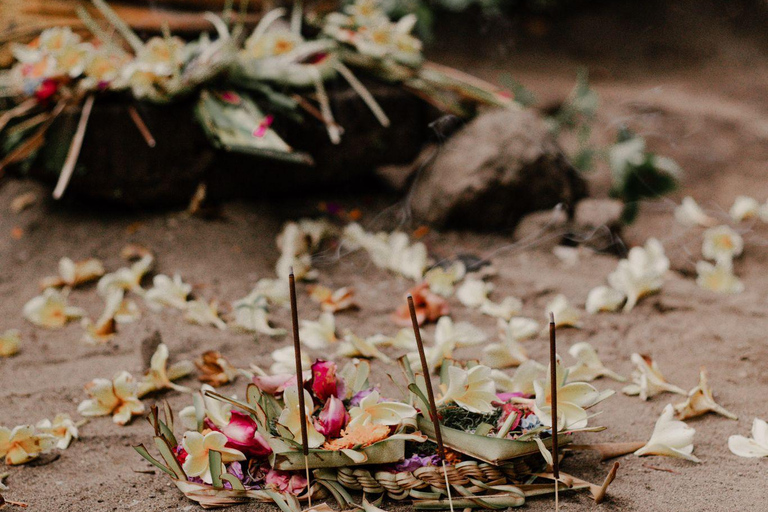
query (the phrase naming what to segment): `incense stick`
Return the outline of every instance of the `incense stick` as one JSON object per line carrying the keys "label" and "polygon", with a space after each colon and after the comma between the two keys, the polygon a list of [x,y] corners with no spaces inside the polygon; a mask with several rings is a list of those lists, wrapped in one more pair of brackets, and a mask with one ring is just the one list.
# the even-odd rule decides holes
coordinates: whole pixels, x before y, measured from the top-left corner
{"label": "incense stick", "polygon": [[58,181],[53,193],[53,199],[60,199],[64,193],[74,171],[82,146],[88,121],[90,116],[95,99],[95,95],[89,95],[84,104],[79,122],[68,153]]}
{"label": "incense stick", "polygon": [[295,280],[293,269],[291,266],[289,276],[290,300],[292,317],[295,361],[299,402],[303,454],[304,458],[307,483],[307,492],[309,508],[312,508],[311,497],[311,485],[308,458],[309,448],[308,444],[307,423],[304,392],[303,372],[301,358],[301,353],[297,307]]}
{"label": "incense stick", "polygon": [[454,511],[449,481],[447,473],[445,451],[441,431],[441,427],[437,413],[436,405],[431,380],[430,369],[427,363],[424,350],[417,317],[412,296],[409,294],[407,298],[412,323],[422,367],[422,371],[424,375],[428,398],[429,402],[430,414],[435,432],[436,440],[444,474],[449,505],[451,512]]}
{"label": "incense stick", "polygon": [[156,145],[156,141],[138,112],[134,105],[128,105],[128,111],[131,118],[137,128],[149,147],[153,149]]}
{"label": "incense stick", "polygon": [[556,511],[559,510],[559,467],[558,444],[558,429],[557,394],[557,388],[558,384],[557,380],[556,353],[556,327],[554,313],[550,312],[550,322],[549,326],[550,334],[550,359],[551,399],[552,437],[552,458],[553,462],[552,466],[553,474],[555,481],[555,503]]}

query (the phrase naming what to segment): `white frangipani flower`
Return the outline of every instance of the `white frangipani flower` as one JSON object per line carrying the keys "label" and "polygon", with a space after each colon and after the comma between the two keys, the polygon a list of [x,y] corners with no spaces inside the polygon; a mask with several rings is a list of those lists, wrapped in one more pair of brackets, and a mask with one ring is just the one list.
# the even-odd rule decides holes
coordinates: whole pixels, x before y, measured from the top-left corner
{"label": "white frangipani flower", "polygon": [[26,303],[23,308],[23,314],[26,319],[37,326],[52,329],[62,328],[68,321],[84,316],[85,311],[81,308],[67,306],[67,294],[51,287],[44,291],[42,295],[35,297]]}
{"label": "white frangipani flower", "polygon": [[262,296],[271,304],[279,306],[290,306],[289,285],[287,280],[262,278],[257,282],[251,295]]}
{"label": "white frangipani flower", "polygon": [[730,210],[730,215],[734,222],[740,222],[757,217],[760,213],[760,204],[756,199],[746,196],[738,196],[735,200]]}
{"label": "white frangipani flower", "polygon": [[189,431],[184,434],[181,444],[187,454],[186,458],[182,466],[187,476],[201,478],[205,483],[212,484],[209,451],[215,451],[221,453],[222,467],[222,473],[225,473],[224,464],[236,461],[242,461],[246,459],[245,455],[238,450],[226,447],[228,440],[226,436],[220,432],[210,431],[204,435],[196,431]]}
{"label": "white frangipani flower", "polygon": [[662,392],[670,392],[683,395],[688,395],[684,390],[667,382],[658,367],[656,363],[650,356],[633,353],[630,360],[635,364],[636,368],[632,375],[632,379],[633,383],[623,388],[622,393],[632,396],[639,395],[642,400],[646,400]]}
{"label": "white frangipani flower", "polygon": [[522,341],[536,337],[539,333],[541,328],[538,322],[532,319],[523,317],[515,317],[506,322],[500,318],[497,322],[499,333],[502,338]]}
{"label": "white frangipani flower", "polygon": [[505,368],[518,366],[529,359],[527,352],[523,346],[515,339],[507,339],[499,343],[493,343],[486,345],[483,349],[483,362],[492,368]]}
{"label": "white frangipani flower", "polygon": [[716,224],[717,220],[706,214],[696,201],[691,196],[686,196],[675,210],[674,215],[677,222],[686,226],[693,226],[710,227]]}
{"label": "white frangipani flower", "polygon": [[342,240],[345,246],[351,250],[364,249],[368,254],[374,264],[379,268],[386,269],[415,280],[421,280],[430,262],[425,244],[418,242],[411,245],[409,238],[405,233],[399,232],[388,233],[382,232],[376,234],[367,232],[358,224],[352,223],[344,228]]}
{"label": "white frangipani flower", "polygon": [[182,392],[187,392],[191,390],[187,387],[176,385],[172,381],[182,378],[194,372],[194,364],[190,361],[182,361],[175,363],[168,367],[169,350],[166,344],[160,343],[157,348],[151,359],[150,366],[140,382],[138,386],[137,396],[142,397],[154,392],[171,389]]}
{"label": "white frangipani flower", "polygon": [[121,425],[127,424],[133,416],[143,414],[144,406],[137,396],[138,385],[128,372],[123,371],[116,374],[111,380],[98,378],[85,385],[85,390],[92,398],[79,403],[78,412],[84,416],[103,416],[112,415],[115,423]]}
{"label": "white frangipani flower", "polygon": [[375,358],[387,363],[391,363],[391,359],[377,348],[376,343],[381,341],[383,338],[379,336],[370,337],[365,339],[355,335],[350,331],[346,331],[344,335],[343,341],[338,344],[336,354],[340,356],[352,358],[361,357],[371,359]]}
{"label": "white frangipani flower", "polygon": [[687,400],[674,406],[676,417],[681,420],[700,416],[709,412],[714,412],[730,419],[737,420],[737,416],[715,402],[712,390],[708,383],[706,369],[701,367],[699,385],[691,390],[688,394]]}
{"label": "white frangipani flower", "polygon": [[105,272],[103,264],[100,260],[93,258],[77,262],[75,262],[69,258],[65,257],[59,261],[58,267],[59,275],[46,278],[41,281],[41,288],[58,287],[66,286],[73,287],[95,280],[103,276]]}
{"label": "white frangipani flower", "polygon": [[361,399],[359,405],[351,408],[349,412],[350,416],[350,421],[347,428],[353,428],[358,426],[371,424],[378,425],[398,425],[405,419],[415,417],[417,413],[416,409],[409,405],[404,403],[396,402],[380,401],[379,391],[375,390]]}
{"label": "white frangipani flower", "polygon": [[753,458],[768,457],[768,423],[760,418],[754,418],[751,433],[753,437],[749,438],[739,435],[733,435],[729,437],[728,446],[731,452],[740,457]]}
{"label": "white frangipani flower", "polygon": [[468,322],[460,322],[454,323],[450,317],[446,316],[442,316],[437,322],[435,329],[435,345],[442,345],[452,344],[457,347],[463,347],[474,346],[482,343],[488,338],[483,331]]}
{"label": "white frangipani flower", "polygon": [[86,331],[82,341],[89,344],[105,343],[113,337],[117,331],[116,326],[117,322],[116,317],[124,301],[124,290],[117,288],[112,288],[109,296],[106,297],[106,302],[104,311],[95,323],[87,318],[82,319],[82,324]]}
{"label": "white frangipani flower", "polygon": [[[556,363],[557,407],[558,411],[557,426],[557,431],[583,428],[588,425],[588,416],[586,410],[614,394],[612,390],[600,392],[589,384],[582,382],[574,382],[568,383],[568,370],[563,368],[558,357]],[[535,399],[532,409],[544,426],[552,426],[553,422],[552,418],[551,369],[547,368],[546,381],[534,380]]]}
{"label": "white frangipani flower", "polygon": [[698,286],[704,289],[716,292],[734,294],[741,293],[744,289],[744,284],[733,272],[733,267],[731,262],[727,260],[719,261],[714,265],[705,261],[700,261],[696,263],[697,277],[696,282]]}
{"label": "white frangipani flower", "polygon": [[0,357],[9,357],[18,353],[21,340],[20,331],[13,329],[6,331],[0,335]]}
{"label": "white frangipani flower", "polygon": [[580,327],[581,325],[580,319],[581,315],[579,311],[571,305],[565,295],[559,294],[545,306],[545,316],[549,321],[550,313],[554,314],[556,327]]}
{"label": "white frangipani flower", "polygon": [[466,278],[457,290],[456,297],[464,306],[472,308],[479,308],[488,300],[488,296],[494,287],[492,283],[488,283],[484,281],[472,278]]}
{"label": "white frangipani flower", "polygon": [[56,448],[62,450],[67,449],[73,439],[79,439],[79,433],[76,425],[68,414],[62,413],[56,415],[53,421],[45,419],[37,423],[36,427],[39,432],[53,436],[56,440]]}
{"label": "white frangipani flower", "polygon": [[150,254],[146,254],[137,261],[132,264],[131,267],[123,267],[112,273],[106,274],[100,279],[97,285],[97,291],[99,295],[105,298],[109,296],[114,288],[118,288],[127,291],[131,291],[143,296],[144,291],[141,287],[141,280],[147,274],[154,264],[154,257]]}
{"label": "white frangipani flower", "polygon": [[[270,354],[274,361],[274,362],[270,367],[270,373],[274,375],[283,374],[290,374],[296,372],[295,362],[294,347],[290,345],[275,350]],[[301,352],[302,368],[309,368],[311,365],[311,361],[309,357],[305,352]]]}
{"label": "white frangipani flower", "polygon": [[397,348],[399,349],[410,350],[415,349],[417,346],[415,335],[412,329],[408,328],[402,328],[394,337],[379,335],[379,340],[376,344],[377,346]]}
{"label": "white frangipani flower", "polygon": [[436,266],[432,268],[425,273],[424,278],[432,292],[445,297],[450,297],[454,291],[454,285],[463,279],[466,273],[466,265],[461,261],[456,261],[446,268],[440,266]]}
{"label": "white frangipani flower", "polygon": [[[299,400],[299,391],[297,386],[290,386],[285,389],[283,394],[284,404],[284,408],[279,417],[278,423],[288,429],[293,436],[293,440],[298,443],[303,443],[302,436],[301,420]],[[316,430],[310,418],[314,409],[314,403],[310,393],[306,390],[302,389],[304,396],[304,403],[306,411],[306,419],[307,443],[310,448],[316,448],[322,445],[326,438]]]}
{"label": "white frangipani flower", "polygon": [[535,394],[534,381],[540,378],[546,370],[545,366],[531,359],[529,359],[521,364],[515,371],[511,377],[507,374],[499,370],[493,370],[491,375],[499,391],[515,393],[523,393],[527,395],[531,395]]}
{"label": "white frangipani flower", "polygon": [[184,317],[188,322],[204,326],[210,325],[222,330],[226,330],[226,323],[219,317],[218,308],[218,302],[214,300],[210,304],[206,301],[202,299],[198,299],[187,302]]}
{"label": "white frangipani flower", "polygon": [[658,455],[682,458],[694,462],[701,462],[698,458],[693,455],[693,438],[696,430],[688,426],[683,422],[674,419],[674,409],[672,405],[668,404],[657,421],[650,439],[646,445],[634,452],[637,456]]}
{"label": "white frangipani flower", "polygon": [[568,368],[568,379],[573,382],[579,381],[590,382],[601,377],[607,377],[622,382],[626,381],[626,378],[605,367],[593,346],[586,342],[581,342],[574,344],[569,350],[569,354],[578,361],[574,366]]}
{"label": "white frangipani flower", "polygon": [[233,303],[232,305],[234,312],[234,325],[237,329],[264,334],[270,336],[278,336],[285,335],[287,331],[281,328],[275,328],[270,325],[268,314],[267,299],[256,290],[254,290],[247,296]]}
{"label": "white frangipani flower", "polygon": [[41,454],[46,452],[53,448],[57,440],[51,435],[37,432],[34,426],[30,425],[21,425],[11,429],[0,426],[0,457],[4,457],[6,465],[17,465],[26,463],[36,458]]}
{"label": "white frangipani flower", "polygon": [[183,282],[180,274],[175,274],[173,278],[160,274],[153,277],[153,287],[145,292],[145,299],[148,306],[155,311],[159,311],[164,306],[172,307],[181,310],[185,309],[187,304],[187,297],[192,290],[192,286]]}
{"label": "white frangipani flower", "polygon": [[449,381],[447,389],[438,402],[440,404],[453,401],[459,406],[471,412],[483,414],[493,412],[494,408],[492,402],[496,400],[496,391],[495,384],[491,376],[491,368],[481,365],[477,365],[467,370],[454,366],[449,367],[448,372]]}
{"label": "white frangipani flower", "polygon": [[480,308],[481,313],[508,321],[514,316],[519,314],[522,309],[522,302],[518,299],[514,297],[508,296],[499,303],[496,303],[490,300],[484,301]]}
{"label": "white frangipani flower", "polygon": [[[215,388],[208,384],[201,384],[200,394],[204,408],[204,415],[214,423],[217,427],[222,428],[228,425],[231,418],[232,404],[210,397],[206,395],[206,391],[215,392]],[[184,427],[189,430],[197,430],[197,415],[194,405],[190,405],[180,411],[179,416]],[[230,398],[237,398],[235,395]]]}
{"label": "white frangipani flower", "polygon": [[598,286],[590,291],[587,297],[585,309],[591,314],[602,312],[613,312],[619,310],[627,298],[623,293],[608,286]]}
{"label": "white frangipani flower", "polygon": [[733,258],[742,254],[743,250],[743,239],[739,234],[727,225],[717,226],[704,231],[704,240],[702,246],[702,255],[707,259],[719,262],[730,262]]}
{"label": "white frangipani flower", "polygon": [[325,349],[339,341],[336,332],[335,318],[333,313],[325,312],[320,314],[318,321],[302,320],[299,334],[302,343],[308,348],[318,350]]}
{"label": "white frangipani flower", "polygon": [[654,238],[649,238],[644,247],[634,247],[630,250],[627,258],[620,261],[615,271],[607,277],[611,287],[622,293],[627,297],[627,301],[623,308],[625,312],[633,309],[639,299],[660,290],[663,283],[664,276],[669,269],[670,263],[660,242]]}

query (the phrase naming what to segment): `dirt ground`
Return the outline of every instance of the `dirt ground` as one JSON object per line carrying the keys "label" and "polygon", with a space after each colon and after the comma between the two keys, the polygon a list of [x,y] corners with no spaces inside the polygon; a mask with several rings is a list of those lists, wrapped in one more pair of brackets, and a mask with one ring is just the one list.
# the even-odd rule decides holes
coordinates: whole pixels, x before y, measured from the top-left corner
{"label": "dirt ground", "polygon": [[[583,494],[564,496],[561,510],[682,511],[760,510],[767,482],[766,461],[735,457],[726,447],[729,434],[747,435],[754,417],[768,418],[768,345],[764,339],[768,321],[768,224],[740,224],[746,248],[735,269],[747,287],[739,296],[720,296],[696,287],[694,266],[700,255],[700,231],[675,224],[671,210],[683,195],[694,196],[709,212],[726,222],[728,209],[738,194],[767,199],[768,125],[768,65],[764,44],[719,11],[706,13],[708,25],[688,21],[692,3],[683,3],[662,21],[607,24],[604,17],[583,15],[560,27],[558,23],[517,27],[499,44],[498,33],[482,32],[473,51],[454,52],[465,33],[449,37],[431,57],[495,81],[505,71],[534,91],[544,104],[563,98],[572,86],[577,65],[588,65],[601,98],[597,141],[608,141],[622,122],[646,136],[652,149],[676,159],[685,171],[682,190],[670,199],[644,204],[637,224],[625,231],[625,243],[633,246],[654,235],[662,241],[674,265],[660,294],[643,300],[630,314],[584,315],[583,328],[560,332],[560,353],[576,342],[590,341],[610,368],[629,376],[631,352],[651,353],[669,380],[687,390],[696,385],[700,366],[706,366],[720,404],[739,415],[738,422],[711,415],[690,421],[700,464],[662,457],[624,457],[607,501],[598,508]],[[189,325],[177,311],[149,312],[139,300],[144,314],[140,321],[122,326],[115,340],[99,348],[81,344],[82,329],[76,322],[57,332],[38,329],[21,319],[22,304],[38,293],[38,279],[54,273],[59,258],[101,257],[110,271],[124,265],[118,253],[127,241],[145,244],[157,254],[156,273],[180,273],[199,296],[231,302],[247,294],[258,278],[273,277],[277,251],[274,238],[284,220],[315,212],[319,200],[335,199],[348,208],[361,207],[366,227],[399,217],[407,206],[385,193],[298,198],[287,204],[227,204],[224,220],[208,221],[178,213],[114,213],[67,207],[44,200],[18,215],[10,212],[11,199],[32,189],[45,198],[48,192],[34,183],[5,178],[0,191],[0,331],[16,327],[23,332],[22,350],[16,357],[0,360],[0,423],[10,427],[66,412],[76,417],[85,382],[123,370],[141,373],[140,341],[159,329],[174,358],[192,359],[206,349],[218,349],[238,366],[269,365],[271,351],[290,342],[290,338],[272,339]],[[37,463],[9,469],[7,499],[29,502],[29,511],[196,510],[163,475],[145,473],[150,467],[130,447],[150,440],[150,426],[141,418],[122,428],[103,417],[81,426],[81,437],[57,458],[47,456]],[[544,246],[516,244],[513,234],[430,233],[424,239],[436,260],[464,252],[490,258],[498,271],[493,298],[515,295],[524,301],[524,315],[543,321],[545,303],[560,292],[582,308],[589,289],[603,283],[616,264],[614,257],[586,252],[575,267],[566,267]],[[318,262],[322,285],[356,287],[361,310],[337,315],[337,325],[361,335],[397,332],[388,318],[412,283],[374,267],[363,253],[336,258],[328,255]],[[678,396],[664,394],[645,402],[618,393],[598,407],[603,413],[593,421],[608,427],[604,433],[580,435],[579,441],[646,441],[665,403],[678,403]],[[565,460],[564,470],[598,483],[611,466],[588,454],[577,454]],[[495,320],[465,308],[451,298],[453,319],[470,321],[495,338]],[[73,291],[70,302],[97,316],[103,306],[93,286]],[[609,182],[607,169],[601,167],[588,176],[593,196],[605,196]],[[544,362],[548,348],[543,337],[524,343],[533,358]],[[300,317],[315,319],[320,309],[300,292]],[[532,511],[554,509],[550,498],[533,498],[525,506]],[[192,402],[186,395],[171,393],[165,396],[176,410]],[[276,308],[273,317],[277,325],[288,327],[289,311]],[[378,365],[374,379],[390,389],[385,373],[398,371]],[[245,384],[242,378],[223,391],[242,394]],[[597,381],[597,388],[621,390],[621,383]],[[638,38],[621,38],[622,30]],[[462,356],[478,355],[466,348]],[[266,508],[242,506],[231,510]]]}

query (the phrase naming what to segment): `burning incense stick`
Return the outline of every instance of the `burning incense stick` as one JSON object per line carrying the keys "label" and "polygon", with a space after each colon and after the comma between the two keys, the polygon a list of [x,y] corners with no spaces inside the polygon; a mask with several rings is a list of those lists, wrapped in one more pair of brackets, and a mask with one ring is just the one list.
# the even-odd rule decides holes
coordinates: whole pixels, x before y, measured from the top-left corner
{"label": "burning incense stick", "polygon": [[143,120],[134,105],[129,105],[128,108],[129,115],[147,144],[150,148],[154,148],[156,146],[156,142],[154,138]]}
{"label": "burning incense stick", "polygon": [[437,413],[436,403],[431,382],[430,369],[427,363],[414,304],[412,296],[409,294],[407,298],[409,309],[416,341],[426,385],[427,393],[429,402],[430,414],[434,427],[436,440],[438,448],[438,453],[441,459],[443,471],[445,477],[446,489],[451,512],[454,510],[450,487],[445,460],[445,450],[442,438],[441,427]]}
{"label": "burning incense stick", "polygon": [[550,312],[550,322],[549,326],[550,334],[550,368],[551,390],[551,397],[552,449],[553,461],[552,468],[555,481],[555,504],[556,510],[559,510],[559,467],[558,444],[558,425],[557,400],[557,388],[558,384],[557,380],[556,353],[556,326],[554,317],[554,313]]}
{"label": "burning incense stick", "polygon": [[306,410],[305,405],[303,373],[301,358],[301,353],[297,307],[295,280],[293,269],[291,266],[289,276],[289,280],[290,296],[293,330],[294,349],[298,391],[301,427],[302,443],[306,474],[308,503],[310,509],[312,508],[311,497],[311,485],[308,458],[309,449],[308,442]]}

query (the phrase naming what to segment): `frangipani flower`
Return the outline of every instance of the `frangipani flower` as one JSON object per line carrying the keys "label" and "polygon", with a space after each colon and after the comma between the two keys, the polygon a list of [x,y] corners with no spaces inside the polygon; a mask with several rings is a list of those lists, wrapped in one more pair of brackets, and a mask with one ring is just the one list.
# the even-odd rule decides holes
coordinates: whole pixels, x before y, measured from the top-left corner
{"label": "frangipani flower", "polygon": [[716,224],[716,220],[704,212],[704,211],[692,197],[686,196],[675,210],[674,215],[676,220],[680,223],[686,226],[693,226],[710,227]]}
{"label": "frangipani flower", "polygon": [[581,315],[580,312],[569,303],[567,298],[563,294],[559,294],[547,304],[545,310],[547,320],[550,318],[550,313],[554,314],[556,327],[581,327],[580,319]]}
{"label": "frangipani flower", "polygon": [[356,307],[354,300],[354,289],[349,287],[340,288],[335,291],[325,286],[316,285],[308,288],[310,297],[316,302],[320,304],[322,311],[332,313]]}
{"label": "frangipani flower", "polygon": [[615,271],[608,276],[608,281],[611,287],[628,297],[624,307],[625,312],[632,310],[639,299],[660,290],[663,283],[664,276],[668,270],[670,263],[660,242],[654,238],[649,238],[644,247],[634,247],[630,250],[627,258],[620,261]]}
{"label": "frangipani flower", "polygon": [[743,239],[739,234],[727,225],[717,226],[704,231],[704,239],[702,247],[702,253],[704,258],[721,262],[730,262],[733,258],[742,254],[743,250]]}
{"label": "frangipani flower", "polygon": [[752,432],[752,437],[748,438],[740,435],[733,435],[729,437],[728,444],[730,451],[736,455],[742,457],[751,458],[768,457],[768,423],[756,417],[753,421]]}
{"label": "frangipani flower", "polygon": [[477,279],[467,278],[459,287],[456,293],[458,299],[464,306],[472,308],[479,308],[488,300],[488,296],[494,287],[492,283],[488,283]]}
{"label": "frangipani flower", "polygon": [[607,368],[603,364],[593,346],[586,342],[580,342],[573,345],[569,350],[569,354],[578,361],[574,366],[568,368],[568,379],[573,382],[581,381],[584,382],[590,382],[601,377],[607,377],[622,382],[626,381],[626,378]]}
{"label": "frangipani flower", "polygon": [[74,287],[97,279],[104,275],[105,271],[103,264],[100,260],[93,258],[81,261],[76,263],[67,257],[60,259],[58,267],[59,275],[45,278],[40,282],[41,289],[45,289],[51,287],[60,287],[65,286]]}
{"label": "frangipani flower", "polygon": [[698,286],[704,289],[720,293],[728,293],[732,294],[741,293],[744,289],[744,284],[733,272],[733,268],[732,263],[728,260],[721,260],[714,265],[705,261],[700,261],[696,263],[697,277],[696,282]]}
{"label": "frangipani flower", "polygon": [[327,348],[331,345],[337,343],[339,340],[336,335],[336,328],[334,314],[327,312],[323,312],[317,321],[302,320],[299,334],[302,343],[309,348],[318,350]]}
{"label": "frangipani flower", "polygon": [[144,291],[141,287],[141,281],[153,266],[154,262],[154,257],[150,254],[145,254],[137,261],[132,264],[131,267],[123,267],[112,273],[106,274],[100,279],[97,285],[97,290],[100,296],[107,298],[115,287],[127,291],[132,291],[142,295]]}
{"label": "frangipani flower", "polygon": [[0,357],[9,357],[18,353],[21,340],[20,333],[18,330],[11,329],[6,331],[0,335]]}
{"label": "frangipani flower", "polygon": [[[233,406],[229,403],[205,395],[207,391],[216,391],[213,387],[207,384],[203,384],[200,390],[200,394],[204,408],[205,418],[211,422],[215,426],[220,429],[229,424],[231,417]],[[189,430],[197,430],[197,423],[195,407],[191,404],[180,411],[179,416],[184,427]],[[236,396],[231,397],[236,399]]]}
{"label": "frangipani flower", "polygon": [[417,346],[415,335],[412,329],[404,328],[399,330],[397,334],[393,337],[382,335],[376,335],[380,339],[374,344],[376,345],[408,350],[411,349],[415,349]]}
{"label": "frangipani flower", "polygon": [[279,336],[287,334],[287,330],[280,328],[275,328],[270,325],[268,317],[267,298],[255,290],[247,296],[233,303],[234,315],[234,323],[237,328],[251,332],[256,332],[270,336]]}
{"label": "frangipani flower", "polygon": [[[575,382],[567,383],[568,375],[568,370],[563,368],[558,357],[556,364],[557,404],[558,413],[557,426],[557,432],[572,429],[577,429],[586,427],[588,423],[588,418],[586,410],[611,396],[614,392],[610,390],[599,392],[591,385],[583,382]],[[539,380],[534,381],[535,399],[532,409],[544,426],[552,426],[551,369],[547,368],[547,379],[543,382]]]}
{"label": "frangipani flower", "polygon": [[700,373],[700,378],[699,385],[691,390],[688,394],[688,398],[685,402],[677,404],[674,407],[677,418],[681,420],[700,416],[709,412],[713,412],[737,421],[738,417],[715,402],[712,390],[708,383],[706,370],[702,367]]}
{"label": "frangipani flower", "polygon": [[681,458],[697,463],[701,461],[692,454],[694,449],[693,438],[696,430],[688,426],[683,422],[674,419],[674,409],[672,405],[668,404],[657,421],[650,439],[646,445],[634,452],[637,456],[658,455]]}
{"label": "frangipani flower", "polygon": [[514,316],[520,313],[522,309],[522,302],[518,299],[514,297],[507,297],[499,303],[496,303],[490,300],[484,301],[480,308],[481,313],[508,321]]}
{"label": "frangipani flower", "polygon": [[214,300],[210,304],[202,299],[196,299],[186,303],[186,308],[184,317],[188,322],[204,326],[211,325],[221,330],[226,330],[226,323],[219,317],[218,308],[218,302]]}
{"label": "frangipani flower", "polygon": [[287,280],[262,278],[257,282],[252,294],[266,298],[268,302],[274,305],[281,306],[289,305],[290,300],[289,291],[289,286]]}
{"label": "frangipani flower", "polygon": [[515,339],[507,339],[500,343],[494,343],[486,345],[483,349],[483,360],[490,368],[505,368],[518,366],[529,359],[527,352],[523,346]]}
{"label": "frangipani flower", "polygon": [[[274,361],[270,368],[270,373],[274,375],[295,373],[295,365],[294,346],[285,346],[272,352],[271,356]],[[302,351],[301,356],[302,368],[309,368],[311,364],[310,358],[306,353]]]}
{"label": "frangipani flower", "polygon": [[535,393],[534,382],[543,374],[546,369],[543,365],[533,360],[529,359],[521,364],[511,377],[507,374],[499,370],[493,370],[491,376],[498,390],[510,393],[521,393],[527,395],[532,395]]}
{"label": "frangipani flower", "polygon": [[637,369],[633,372],[632,377],[633,383],[623,388],[623,393],[632,396],[639,395],[642,400],[646,400],[651,397],[663,392],[670,392],[685,395],[687,394],[684,390],[667,382],[661,373],[656,363],[650,356],[633,353],[630,360],[635,364]]}
{"label": "frangipani flower", "polygon": [[[293,385],[285,389],[283,393],[284,404],[284,408],[279,417],[278,423],[288,429],[291,433],[295,442],[303,444],[299,400],[299,391],[297,386]],[[310,393],[303,388],[307,423],[306,427],[307,433],[307,443],[310,448],[315,448],[322,445],[325,441],[325,437],[317,431],[310,420],[314,407],[314,403]]]}
{"label": "frangipani flower", "polygon": [[534,320],[523,317],[515,317],[506,322],[500,318],[497,323],[500,336],[506,339],[513,339],[519,341],[530,339],[536,337],[540,331],[540,325]]}
{"label": "frangipani flower", "polygon": [[23,314],[26,319],[37,326],[52,329],[62,328],[69,320],[82,317],[86,312],[81,308],[67,306],[67,295],[53,288],[49,288],[44,291],[42,295],[35,297],[26,303],[23,308]]}
{"label": "frangipani flower", "polygon": [[181,276],[176,273],[173,278],[160,274],[153,277],[153,287],[145,292],[145,299],[149,307],[158,312],[163,306],[167,306],[182,310],[186,308],[187,304],[187,297],[192,290],[192,286],[183,282]]}
{"label": "frangipani flower", "polygon": [[128,372],[123,371],[116,374],[112,380],[100,378],[96,379],[85,385],[85,389],[91,398],[80,403],[77,411],[84,416],[101,416],[112,415],[115,423],[121,425],[127,424],[133,416],[143,414],[144,406],[137,396],[138,385]]}
{"label": "frangipani flower", "polygon": [[202,382],[206,383],[214,387],[218,387],[231,382],[235,380],[239,373],[238,369],[231,365],[232,364],[217,351],[211,350],[205,352],[198,358],[194,362],[200,372],[198,379]]}
{"label": "frangipani flower", "polygon": [[145,374],[138,386],[138,397],[142,397],[154,392],[170,389],[182,392],[186,392],[190,391],[188,388],[174,384],[172,381],[185,377],[194,371],[194,364],[189,361],[181,361],[167,367],[169,352],[168,347],[162,342],[157,348],[151,359],[150,367]]}
{"label": "frangipani flower", "polygon": [[53,448],[57,440],[51,435],[37,432],[34,426],[30,425],[22,425],[16,427],[11,430],[5,427],[0,427],[0,457],[4,457],[6,465],[17,465],[26,463],[36,458],[41,454]]}
{"label": "frangipani flower", "polygon": [[626,299],[623,293],[608,286],[598,286],[590,291],[587,297],[586,304],[586,309],[591,315],[602,311],[609,312],[618,311]]}
{"label": "frangipani flower", "polygon": [[248,456],[259,459],[264,458],[270,455],[272,451],[270,446],[267,441],[258,430],[258,424],[248,415],[238,411],[231,411],[229,423],[225,426],[217,429],[227,437],[226,447],[235,450],[239,451]]}
{"label": "frangipani flower", "polygon": [[735,200],[730,210],[730,215],[734,222],[740,222],[757,217],[760,212],[760,204],[756,199],[746,196],[738,196]]}
{"label": "frangipani flower", "polygon": [[466,273],[466,267],[462,261],[456,261],[446,268],[440,266],[436,266],[427,271],[424,276],[425,282],[429,285],[430,291],[444,297],[450,297],[453,293],[455,284],[463,279]]}
{"label": "frangipani flower", "polygon": [[[212,484],[212,479],[209,462],[209,451],[215,451],[221,453],[222,465],[229,462],[245,460],[245,455],[238,450],[225,447],[228,441],[226,436],[220,432],[212,431],[204,435],[195,431],[189,431],[184,434],[182,441],[182,446],[186,452],[187,456],[182,466],[187,476],[194,477],[200,477],[205,483]],[[225,472],[222,466],[222,473]]]}
{"label": "frangipani flower", "polygon": [[438,321],[435,330],[435,345],[448,345],[452,344],[456,347],[465,347],[474,346],[482,343],[488,338],[483,331],[468,322],[460,322],[454,323],[452,319],[447,316],[443,316]]}
{"label": "frangipani flower", "polygon": [[448,372],[449,381],[447,389],[438,403],[446,403],[452,401],[461,407],[471,412],[483,414],[493,412],[492,402],[496,400],[496,391],[495,384],[491,376],[491,368],[481,365],[477,365],[467,370],[454,366],[449,367]]}
{"label": "frangipani flower", "polygon": [[53,421],[45,419],[37,423],[36,427],[39,432],[53,436],[55,439],[55,447],[61,450],[67,449],[73,439],[78,439],[79,435],[77,427],[68,414],[61,413],[55,416]]}
{"label": "frangipani flower", "polygon": [[383,425],[392,426],[400,424],[404,419],[415,417],[417,412],[412,406],[404,403],[396,402],[380,401],[379,392],[375,390],[360,400],[359,406],[352,407],[349,412],[351,419],[347,428],[351,430],[363,425]]}
{"label": "frangipani flower", "polygon": [[116,324],[116,316],[123,303],[124,290],[117,288],[113,288],[106,300],[105,310],[95,324],[88,318],[83,319],[82,324],[86,331],[84,338],[85,342],[91,344],[104,343],[110,340],[117,331]]}
{"label": "frangipani flower", "polygon": [[[408,293],[412,296],[418,324],[421,325],[425,323],[437,321],[442,316],[449,314],[449,309],[447,301],[439,295],[431,292],[427,283],[423,283],[410,289]],[[395,324],[401,327],[411,327],[412,323],[408,304],[404,302],[397,309],[392,317]]]}
{"label": "frangipani flower", "polygon": [[418,242],[411,244],[407,234],[399,232],[394,232],[389,235],[389,241],[390,255],[388,265],[389,269],[405,277],[418,281],[422,279],[424,274],[424,270],[428,267],[429,261],[428,253],[426,247],[423,243]]}
{"label": "frangipani flower", "polygon": [[378,336],[364,339],[356,335],[350,331],[346,331],[342,342],[338,344],[336,354],[340,356],[353,358],[356,357],[361,357],[369,359],[378,359],[386,363],[391,363],[391,359],[377,348],[374,342],[381,340]]}

